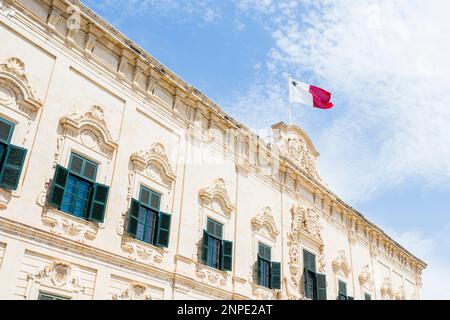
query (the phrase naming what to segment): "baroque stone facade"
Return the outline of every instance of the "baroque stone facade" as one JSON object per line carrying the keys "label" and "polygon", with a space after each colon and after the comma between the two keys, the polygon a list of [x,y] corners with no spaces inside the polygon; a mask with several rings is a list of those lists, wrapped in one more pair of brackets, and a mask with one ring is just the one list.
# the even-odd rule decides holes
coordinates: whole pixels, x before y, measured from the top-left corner
{"label": "baroque stone facade", "polygon": [[[345,282],[348,295],[358,299],[421,299],[421,273],[426,265],[330,191],[315,168],[318,153],[309,137],[300,127],[279,123],[273,126],[272,141],[264,142],[244,125],[237,122],[199,91],[186,83],[148,54],[77,1],[57,0],[2,0],[0,7],[0,117],[15,125],[10,144],[27,150],[16,189],[0,188],[0,299],[37,299],[41,293],[68,299],[156,300],[162,299],[308,299],[305,289],[305,251],[313,256],[315,271],[326,276],[325,288],[327,299],[337,299],[340,282]],[[49,203],[57,167],[68,167],[73,151],[97,163],[96,182],[110,188],[102,221],[83,219],[62,211]],[[141,185],[161,194],[160,209],[171,217],[167,247],[137,240],[130,232],[130,209],[133,199],[138,199]],[[209,218],[223,225],[223,239],[233,243],[231,271],[215,269],[204,264],[202,258],[202,237]],[[281,288],[273,289],[258,284],[256,264],[260,242],[271,249],[272,260],[281,263]]]}

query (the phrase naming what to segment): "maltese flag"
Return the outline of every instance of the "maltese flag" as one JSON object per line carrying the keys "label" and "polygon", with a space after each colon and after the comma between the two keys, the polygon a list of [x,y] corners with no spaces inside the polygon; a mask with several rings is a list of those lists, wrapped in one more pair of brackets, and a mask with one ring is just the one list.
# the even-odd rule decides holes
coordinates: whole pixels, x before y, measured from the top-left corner
{"label": "maltese flag", "polygon": [[329,109],[333,107],[333,105],[330,101],[332,94],[318,87],[300,82],[293,79],[289,77],[289,89],[290,103],[300,103],[322,109]]}

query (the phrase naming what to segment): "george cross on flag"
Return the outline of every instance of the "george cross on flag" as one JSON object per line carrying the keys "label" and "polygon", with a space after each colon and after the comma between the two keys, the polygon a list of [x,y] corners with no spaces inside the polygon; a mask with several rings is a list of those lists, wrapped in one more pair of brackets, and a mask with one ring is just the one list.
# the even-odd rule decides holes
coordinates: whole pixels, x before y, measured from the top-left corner
{"label": "george cross on flag", "polygon": [[293,79],[289,77],[289,91],[290,103],[300,103],[322,109],[329,109],[333,107],[333,105],[330,101],[331,97],[331,93],[330,93],[325,90],[318,87],[300,82]]}

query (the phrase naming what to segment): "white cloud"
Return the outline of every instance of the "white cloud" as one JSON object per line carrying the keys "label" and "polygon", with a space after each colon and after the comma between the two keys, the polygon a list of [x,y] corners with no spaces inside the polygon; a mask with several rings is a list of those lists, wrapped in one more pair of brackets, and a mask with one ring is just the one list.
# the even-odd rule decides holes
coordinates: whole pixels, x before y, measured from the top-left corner
{"label": "white cloud", "polygon": [[[258,16],[267,14],[270,18],[261,19],[270,30],[275,44],[271,50],[268,64],[272,79],[266,82],[271,86],[274,82],[283,83],[283,79],[273,71],[289,70],[302,79],[322,86],[332,91],[338,102],[336,108],[341,109],[338,116],[332,120],[322,115],[318,118],[316,109],[301,113],[302,125],[313,121],[317,124],[312,130],[322,155],[320,166],[323,175],[333,188],[351,202],[362,201],[378,190],[398,185],[410,179],[419,179],[426,184],[450,186],[450,148],[441,147],[450,145],[450,109],[445,105],[450,99],[450,44],[447,40],[450,29],[446,12],[450,9],[450,2],[437,0],[424,2],[419,0],[406,0],[394,2],[388,0],[372,1],[282,1],[240,0],[240,9],[257,11]],[[317,125],[323,125],[319,132]]]}

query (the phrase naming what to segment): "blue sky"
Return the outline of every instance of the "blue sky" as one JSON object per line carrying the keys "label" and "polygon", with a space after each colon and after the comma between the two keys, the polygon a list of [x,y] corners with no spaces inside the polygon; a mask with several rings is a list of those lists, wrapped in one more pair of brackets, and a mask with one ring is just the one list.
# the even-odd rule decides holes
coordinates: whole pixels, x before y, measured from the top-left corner
{"label": "blue sky", "polygon": [[450,28],[446,14],[450,9],[450,2],[443,0],[356,1],[270,0],[189,1],[159,0],[84,0],[86,4],[186,81],[203,92],[239,121],[244,123],[262,136],[268,135],[271,124],[288,120],[286,75],[290,72],[295,79],[322,87],[332,92],[335,108],[325,111],[299,106],[294,106],[294,123],[306,129],[321,154],[318,162],[319,172],[330,188],[430,265],[424,273],[424,298],[450,298],[450,108],[444,104],[450,100],[450,46],[448,39]]}

